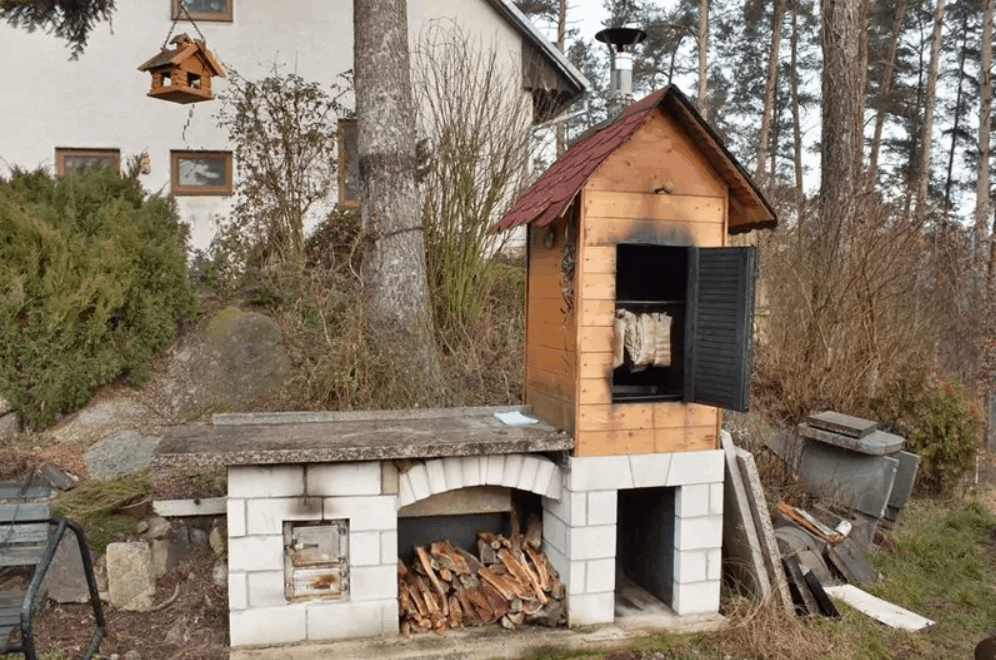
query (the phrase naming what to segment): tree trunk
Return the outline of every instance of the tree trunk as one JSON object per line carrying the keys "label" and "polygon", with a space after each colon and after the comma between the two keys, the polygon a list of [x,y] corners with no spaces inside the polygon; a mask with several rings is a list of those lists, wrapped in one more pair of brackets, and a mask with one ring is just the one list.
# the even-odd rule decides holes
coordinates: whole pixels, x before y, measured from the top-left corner
{"label": "tree trunk", "polygon": [[793,156],[795,176],[795,199],[797,218],[801,235],[801,228],[804,221],[805,205],[802,158],[802,148],[800,114],[798,62],[798,6],[799,0],[793,0],[792,7],[792,29],[790,46],[791,52],[790,68],[791,106],[793,126]]}
{"label": "tree trunk", "polygon": [[698,31],[698,89],[697,94],[698,108],[703,118],[708,121],[709,117],[708,94],[708,74],[707,70],[708,56],[709,0],[700,0],[700,11]]}
{"label": "tree trunk", "polygon": [[[566,39],[567,11],[567,0],[559,0],[558,14],[557,37],[556,45],[561,53],[565,53]],[[558,158],[566,151],[566,128],[562,123],[558,123],[555,130],[556,140],[556,154]]]}
{"label": "tree trunk", "polygon": [[357,142],[360,173],[361,214],[365,239],[363,268],[366,326],[373,350],[390,363],[401,400],[413,405],[433,403],[441,390],[438,360],[431,323],[419,196],[415,180],[415,115],[411,89],[406,0],[354,0],[354,76],[358,138]]}
{"label": "tree trunk", "polygon": [[886,103],[891,90],[899,40],[902,26],[907,8],[907,0],[901,0],[897,7],[892,26],[891,36],[879,91],[879,96],[876,113],[873,136],[870,149],[869,164],[867,174],[867,187],[872,190],[876,184],[878,160],[884,124]]}
{"label": "tree trunk", "polygon": [[964,80],[964,71],[968,50],[968,13],[963,11],[963,18],[961,28],[963,34],[959,58],[958,75],[958,83],[954,108],[955,113],[951,135],[951,142],[948,157],[944,189],[944,197],[942,230],[946,233],[951,209],[951,196],[953,181],[953,169],[962,116],[962,103]]}
{"label": "tree trunk", "polygon": [[984,249],[990,212],[990,143],[992,92],[992,38],[995,0],[985,0],[982,33],[980,80],[980,108],[979,153],[977,176],[974,236],[977,260],[981,268],[984,257]]}
{"label": "tree trunk", "polygon": [[774,113],[774,107],[778,74],[780,45],[785,5],[785,0],[776,0],[775,5],[769,61],[757,154],[754,176],[759,181],[763,173],[767,156],[770,128]]}
{"label": "tree trunk", "polygon": [[924,120],[922,129],[920,163],[917,173],[916,206],[915,216],[918,222],[922,223],[925,217],[930,175],[930,159],[932,148],[932,131],[937,82],[945,6],[945,0],[937,0],[935,9],[931,53],[924,105]]}

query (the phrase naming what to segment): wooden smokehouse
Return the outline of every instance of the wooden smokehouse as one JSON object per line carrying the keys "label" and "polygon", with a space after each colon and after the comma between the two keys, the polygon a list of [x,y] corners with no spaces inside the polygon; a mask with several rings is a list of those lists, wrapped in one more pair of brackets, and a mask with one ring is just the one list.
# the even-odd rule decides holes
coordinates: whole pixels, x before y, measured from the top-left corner
{"label": "wooden smokehouse", "polygon": [[776,226],[775,214],[754,183],[679,89],[670,86],[648,96],[578,141],[523,195],[498,227],[528,226],[526,401],[538,416],[575,435],[574,457],[676,452],[719,448],[720,408],[746,410],[749,397],[754,284],[756,261],[752,248],[726,247],[730,235]]}

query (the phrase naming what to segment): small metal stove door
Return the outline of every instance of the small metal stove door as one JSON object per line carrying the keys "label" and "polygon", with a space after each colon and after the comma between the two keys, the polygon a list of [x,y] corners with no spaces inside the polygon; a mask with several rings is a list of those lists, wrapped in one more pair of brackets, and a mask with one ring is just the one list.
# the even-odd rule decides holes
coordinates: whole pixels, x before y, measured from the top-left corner
{"label": "small metal stove door", "polygon": [[284,522],[285,597],[289,600],[340,599],[348,595],[348,524],[345,519],[319,522]]}

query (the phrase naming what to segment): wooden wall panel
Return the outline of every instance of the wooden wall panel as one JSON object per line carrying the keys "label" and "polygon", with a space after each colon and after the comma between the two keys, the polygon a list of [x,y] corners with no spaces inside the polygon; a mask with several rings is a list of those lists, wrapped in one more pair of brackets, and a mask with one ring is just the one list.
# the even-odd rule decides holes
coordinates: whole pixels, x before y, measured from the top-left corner
{"label": "wooden wall panel", "polygon": [[573,329],[560,323],[550,323],[530,322],[527,326],[526,340],[528,346],[551,348],[571,353],[575,352],[576,334]]}
{"label": "wooden wall panel", "polygon": [[715,407],[696,404],[687,404],[680,402],[662,402],[654,405],[654,426],[658,429],[713,426],[717,425],[719,420],[719,411]]}
{"label": "wooden wall panel", "polygon": [[574,377],[575,355],[561,350],[539,346],[527,346],[526,357],[526,364],[527,370],[531,368],[558,374]]}
{"label": "wooden wall panel", "polygon": [[655,451],[659,453],[670,452],[706,450],[719,448],[718,431],[718,426],[711,426],[707,427],[689,427],[669,429],[655,429]]}
{"label": "wooden wall panel", "polygon": [[592,430],[599,431],[646,429],[653,429],[653,405],[647,404],[632,403],[623,405],[579,405],[577,428],[582,431]]}
{"label": "wooden wall panel", "polygon": [[591,194],[586,196],[585,209],[588,216],[600,218],[635,219],[687,222],[709,222],[724,223],[725,198],[721,197],[686,196],[671,194],[622,192],[607,190],[593,190]]}
{"label": "wooden wall panel", "polygon": [[606,405],[611,403],[611,386],[608,378],[604,377],[597,378],[585,378],[580,380],[580,386],[578,392],[578,403],[581,405],[594,404]]}
{"label": "wooden wall panel", "polygon": [[580,352],[579,356],[578,375],[579,379],[596,378],[607,378],[612,370],[613,353]]}
{"label": "wooden wall panel", "polygon": [[614,245],[610,246],[597,246],[589,245],[584,248],[581,269],[584,274],[599,273],[615,274],[615,267],[616,249]]}
{"label": "wooden wall panel", "polygon": [[615,318],[615,304],[613,300],[582,300],[580,308],[580,327],[614,326]]}
{"label": "wooden wall panel", "polygon": [[647,430],[615,430],[611,431],[579,431],[575,433],[576,443],[575,454],[579,456],[602,456],[628,454],[652,453],[656,451],[655,431]]}
{"label": "wooden wall panel", "polygon": [[570,433],[575,433],[575,407],[573,402],[559,399],[538,391],[527,389],[526,398],[526,404],[531,407],[533,414],[553,425]]}
{"label": "wooden wall panel", "polygon": [[587,223],[582,232],[582,241],[585,246],[615,246],[627,237],[656,236],[665,233],[670,226],[674,233],[683,233],[688,241],[700,246],[715,245],[722,245],[724,229],[722,222],[686,222],[636,219],[622,219],[586,217]]}
{"label": "wooden wall panel", "polygon": [[533,368],[529,368],[526,374],[526,386],[527,390],[536,392],[568,402],[574,399],[574,380],[572,376],[560,373],[553,373]]}
{"label": "wooden wall panel", "polygon": [[580,338],[581,346],[585,347],[585,352],[594,352],[598,353],[607,352],[612,352],[615,333],[615,329],[613,325],[608,326],[582,327],[580,331]]}

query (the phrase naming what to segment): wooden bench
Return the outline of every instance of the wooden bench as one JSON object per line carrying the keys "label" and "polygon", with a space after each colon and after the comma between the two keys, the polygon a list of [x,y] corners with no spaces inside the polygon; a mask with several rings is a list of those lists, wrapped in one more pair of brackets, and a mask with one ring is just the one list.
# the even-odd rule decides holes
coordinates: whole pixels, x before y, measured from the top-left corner
{"label": "wooden bench", "polygon": [[[95,619],[96,631],[84,653],[83,660],[89,660],[97,650],[105,630],[105,621],[97,589],[90,552],[82,527],[76,522],[51,514],[50,487],[42,482],[0,482],[0,569],[12,567],[27,567],[33,576],[26,590],[15,588],[0,591],[0,655],[7,653],[23,653],[26,660],[37,660],[32,625],[32,617],[41,604],[44,580],[59,544],[68,529],[73,533],[78,543]],[[20,630],[20,639],[15,641],[15,632]]]}

